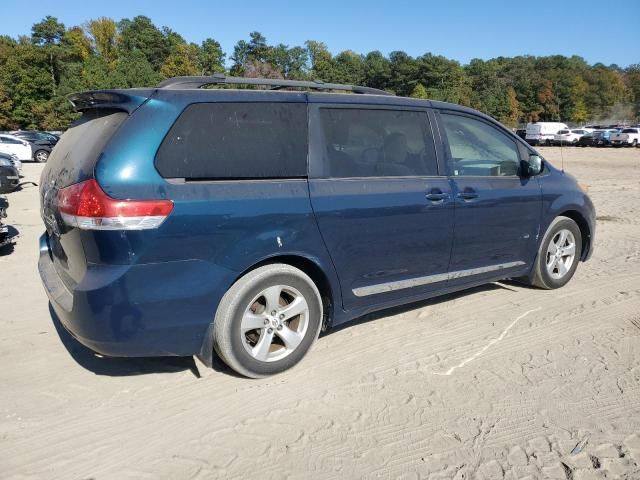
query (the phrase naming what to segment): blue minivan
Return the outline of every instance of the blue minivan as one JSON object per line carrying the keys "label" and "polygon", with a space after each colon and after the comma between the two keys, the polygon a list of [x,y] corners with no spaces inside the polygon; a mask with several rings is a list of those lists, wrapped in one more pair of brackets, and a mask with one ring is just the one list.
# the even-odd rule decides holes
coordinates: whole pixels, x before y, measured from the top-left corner
{"label": "blue minivan", "polygon": [[[46,229],[40,240],[39,272],[53,308],[65,328],[81,343],[106,356],[197,355],[209,366],[216,354],[234,370],[247,377],[261,377],[284,371],[299,362],[323,330],[375,311],[511,277],[546,290],[561,287],[571,279],[579,263],[592,255],[596,215],[590,198],[572,176],[552,166],[525,142],[492,118],[469,108],[441,102],[397,97],[368,87],[282,80],[246,79],[217,75],[208,77],[179,77],[165,81],[158,88],[92,91],[69,97],[81,117],[61,138],[43,170],[40,187],[41,211]],[[249,84],[251,88],[230,89],[234,84]]]}

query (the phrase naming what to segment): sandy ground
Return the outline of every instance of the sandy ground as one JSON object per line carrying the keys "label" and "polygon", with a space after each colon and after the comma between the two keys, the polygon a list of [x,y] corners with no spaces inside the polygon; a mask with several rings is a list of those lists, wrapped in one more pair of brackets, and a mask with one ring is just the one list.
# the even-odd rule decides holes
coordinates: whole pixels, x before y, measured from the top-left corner
{"label": "sandy ground", "polygon": [[[226,369],[207,370],[189,358],[149,359],[105,359],[92,354],[54,327],[37,272],[37,238],[43,229],[38,212],[37,189],[32,187],[10,194],[9,220],[22,234],[14,252],[0,258],[0,475],[4,479],[90,479],[321,478],[538,479],[640,478],[640,150],[563,149],[566,169],[588,185],[600,217],[594,259],[580,266],[573,281],[563,289],[545,292],[508,283],[494,284],[449,297],[379,314],[322,337],[305,361],[293,371],[265,380],[247,380],[231,375]],[[25,165],[26,178],[38,180],[40,165]],[[559,166],[560,150],[543,149],[543,154]]]}

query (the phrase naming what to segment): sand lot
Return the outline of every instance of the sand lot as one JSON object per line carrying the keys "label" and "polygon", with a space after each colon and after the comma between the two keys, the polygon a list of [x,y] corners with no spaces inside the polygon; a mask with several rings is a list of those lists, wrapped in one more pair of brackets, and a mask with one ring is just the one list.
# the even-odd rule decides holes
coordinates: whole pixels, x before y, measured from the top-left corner
{"label": "sand lot", "polygon": [[[599,217],[594,257],[580,266],[572,283],[558,291],[541,291],[508,283],[494,284],[449,297],[382,313],[323,336],[302,364],[288,373],[265,380],[246,380],[221,369],[209,371],[189,358],[149,359],[110,359],[97,357],[55,328],[37,272],[37,239],[43,229],[39,216],[37,188],[31,186],[10,195],[9,221],[22,234],[13,252],[0,258],[0,479],[115,479],[304,478],[555,479],[640,478],[640,149],[564,149],[565,168],[589,186]],[[37,180],[42,166],[28,164],[23,168],[27,179]],[[560,165],[560,149],[540,149],[553,164]]]}

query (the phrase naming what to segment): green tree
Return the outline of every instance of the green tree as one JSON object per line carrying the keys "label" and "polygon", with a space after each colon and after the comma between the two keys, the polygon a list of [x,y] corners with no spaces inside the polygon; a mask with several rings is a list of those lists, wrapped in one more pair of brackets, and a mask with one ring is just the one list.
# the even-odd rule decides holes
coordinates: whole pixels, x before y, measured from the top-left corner
{"label": "green tree", "polygon": [[427,89],[421,83],[417,83],[419,84],[416,84],[410,96],[410,97],[420,99],[428,99],[429,95]]}
{"label": "green tree", "polygon": [[12,117],[13,106],[13,102],[5,90],[4,86],[0,83],[0,130],[5,130],[12,129],[16,127]]}
{"label": "green tree", "polygon": [[308,66],[310,78],[317,80],[329,81],[335,77],[336,75],[335,67],[332,56],[325,43],[310,40],[305,43],[309,65]]}
{"label": "green tree", "polygon": [[463,69],[459,63],[441,56],[436,56],[430,53],[428,53],[416,59],[416,79],[421,83],[426,86],[432,98],[449,102],[467,105],[470,103],[470,91],[465,73]]}
{"label": "green tree", "polygon": [[211,38],[208,38],[203,41],[198,51],[198,63],[201,75],[210,75],[214,73],[225,72],[224,63],[225,55],[219,43],[215,40]]}
{"label": "green tree", "polygon": [[640,118],[640,64],[635,64],[628,67],[625,72],[625,82],[630,95],[630,97],[633,107],[634,114],[636,118]]}
{"label": "green tree", "polygon": [[175,46],[160,68],[160,72],[164,78],[168,78],[178,76],[199,75],[200,71],[198,64],[198,49],[196,45],[183,43]]}
{"label": "green tree", "polygon": [[144,16],[136,16],[132,20],[126,19],[121,20],[118,24],[119,34],[119,39],[118,43],[120,51],[124,53],[129,53],[139,49],[151,65],[157,71],[165,61],[170,52],[170,41],[161,30],[156,27],[148,17]]}
{"label": "green tree", "polygon": [[59,22],[56,17],[48,16],[40,22],[33,25],[31,39],[34,45],[40,46],[46,54],[48,58],[48,68],[50,76],[50,85],[52,96],[56,97],[56,89],[58,81],[59,66],[58,63],[63,52],[60,46],[61,41],[65,33],[65,28],[63,24]]}
{"label": "green tree", "polygon": [[389,86],[391,91],[398,95],[409,96],[418,80],[418,71],[417,64],[414,58],[402,51],[395,51],[390,53],[389,57],[391,74],[390,82]]}
{"label": "green tree", "polygon": [[391,80],[391,65],[389,60],[379,51],[374,51],[369,53],[364,57],[363,72],[363,80],[366,85],[374,88],[383,89],[390,88]]}
{"label": "green tree", "polygon": [[111,64],[115,62],[117,58],[118,34],[117,24],[113,19],[106,17],[101,17],[89,21],[86,27],[91,39],[94,48],[97,54],[103,58],[107,64]]}

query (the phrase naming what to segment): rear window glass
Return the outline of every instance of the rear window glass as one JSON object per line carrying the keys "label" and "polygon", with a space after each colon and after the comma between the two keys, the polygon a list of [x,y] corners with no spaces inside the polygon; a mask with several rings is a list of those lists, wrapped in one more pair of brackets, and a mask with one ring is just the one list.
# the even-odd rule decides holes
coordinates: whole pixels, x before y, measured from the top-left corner
{"label": "rear window glass", "polygon": [[47,162],[51,171],[56,173],[58,185],[64,186],[81,181],[91,176],[97,160],[109,140],[117,129],[128,116],[127,112],[104,109],[95,109],[84,112],[80,118],[64,133],[53,150]]}
{"label": "rear window glass", "polygon": [[188,106],[165,137],[156,156],[156,166],[161,175],[168,178],[204,179],[227,179],[303,177],[307,175],[307,106],[302,103],[201,103]]}
{"label": "rear window glass", "polygon": [[620,133],[637,133],[637,130],[635,129],[625,129]]}

